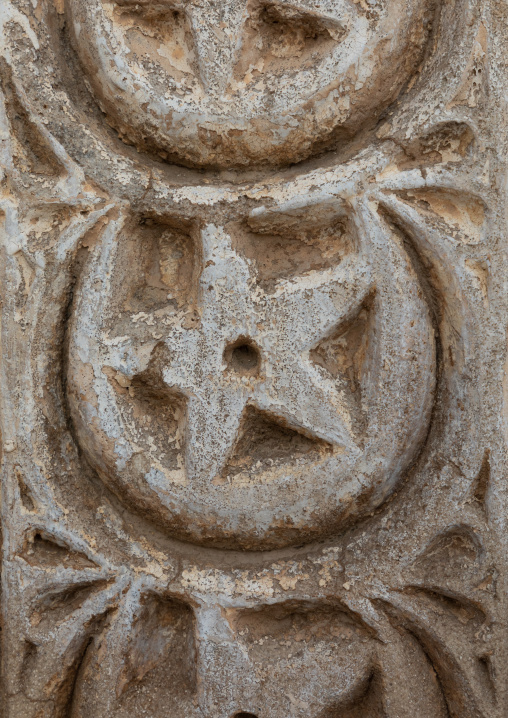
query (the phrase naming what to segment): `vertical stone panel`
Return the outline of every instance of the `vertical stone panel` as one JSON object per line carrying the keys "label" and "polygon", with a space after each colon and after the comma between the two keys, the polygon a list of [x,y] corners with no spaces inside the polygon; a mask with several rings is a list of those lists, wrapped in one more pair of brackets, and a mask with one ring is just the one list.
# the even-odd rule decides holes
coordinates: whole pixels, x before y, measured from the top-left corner
{"label": "vertical stone panel", "polygon": [[135,718],[503,718],[507,699],[506,293],[507,11],[497,0],[187,0],[4,0],[0,8],[1,532],[1,718]]}

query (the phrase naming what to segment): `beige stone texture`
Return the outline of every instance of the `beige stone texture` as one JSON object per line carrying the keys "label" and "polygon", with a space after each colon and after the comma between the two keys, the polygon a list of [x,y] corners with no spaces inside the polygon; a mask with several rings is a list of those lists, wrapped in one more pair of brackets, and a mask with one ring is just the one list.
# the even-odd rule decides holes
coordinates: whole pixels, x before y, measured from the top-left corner
{"label": "beige stone texture", "polygon": [[503,0],[0,0],[0,455],[1,459],[0,718],[505,718],[508,713],[508,421],[507,332],[508,8]]}

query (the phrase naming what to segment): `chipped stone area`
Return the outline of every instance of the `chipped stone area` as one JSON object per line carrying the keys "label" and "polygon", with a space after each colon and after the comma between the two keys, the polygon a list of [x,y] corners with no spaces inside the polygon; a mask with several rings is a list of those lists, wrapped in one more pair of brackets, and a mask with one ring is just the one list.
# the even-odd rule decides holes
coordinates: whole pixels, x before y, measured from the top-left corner
{"label": "chipped stone area", "polygon": [[0,718],[504,718],[508,701],[507,646],[506,330],[507,9],[499,0],[4,0],[0,5],[0,389],[1,523]]}

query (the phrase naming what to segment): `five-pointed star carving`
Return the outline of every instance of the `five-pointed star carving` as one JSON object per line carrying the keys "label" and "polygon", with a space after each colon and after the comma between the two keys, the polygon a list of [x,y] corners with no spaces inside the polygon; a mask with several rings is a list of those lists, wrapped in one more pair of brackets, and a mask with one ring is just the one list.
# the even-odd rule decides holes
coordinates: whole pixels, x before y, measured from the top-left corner
{"label": "five-pointed star carving", "polygon": [[[117,0],[118,5],[143,9],[163,8],[174,9],[184,13],[188,18],[192,31],[202,82],[207,91],[220,95],[224,93],[229,84],[242,47],[243,28],[249,12],[249,0],[157,0]],[[353,12],[350,0],[267,0],[265,6],[292,12],[303,17],[308,16],[321,21],[328,26],[342,29]]]}
{"label": "five-pointed star carving", "polygon": [[[255,267],[234,250],[230,236],[220,227],[209,225],[201,231],[203,268],[199,282],[198,310],[202,318],[198,327],[187,329],[183,320],[166,330],[164,339],[170,359],[161,374],[166,387],[187,397],[186,437],[185,442],[187,479],[193,485],[205,485],[222,474],[238,437],[243,413],[248,405],[280,418],[291,427],[352,452],[358,451],[351,425],[351,408],[346,397],[338,391],[332,380],[326,379],[309,358],[309,351],[338,326],[357,312],[372,288],[371,272],[361,253],[348,254],[337,266],[322,270],[315,270],[294,279],[280,280],[274,292],[267,294],[258,286]],[[246,376],[227,367],[223,353],[240,337],[245,337],[260,349],[260,376]],[[129,350],[131,370],[136,373],[146,366],[146,350],[131,344]],[[113,367],[118,371],[126,371],[124,362]],[[115,360],[108,356],[109,365]]]}

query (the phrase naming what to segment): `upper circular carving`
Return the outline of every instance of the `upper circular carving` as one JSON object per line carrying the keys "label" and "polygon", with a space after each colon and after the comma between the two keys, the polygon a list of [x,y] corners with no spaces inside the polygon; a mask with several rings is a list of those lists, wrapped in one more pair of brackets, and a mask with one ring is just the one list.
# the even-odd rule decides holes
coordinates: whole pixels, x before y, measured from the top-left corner
{"label": "upper circular carving", "polygon": [[68,0],[74,43],[99,104],[123,139],[143,150],[156,151],[166,159],[192,167],[239,168],[255,165],[280,166],[307,158],[317,149],[342,136],[350,137],[363,125],[374,118],[396,97],[420,61],[431,23],[434,0],[263,0]]}

